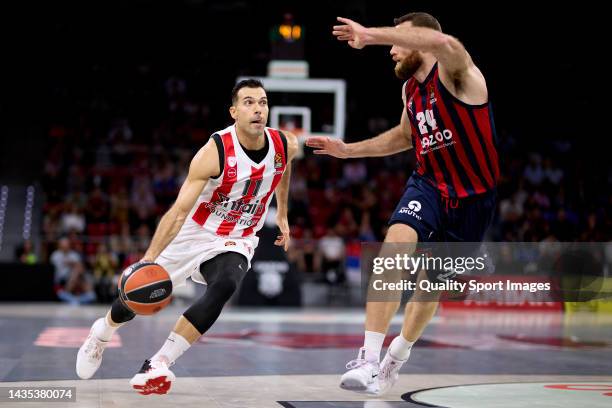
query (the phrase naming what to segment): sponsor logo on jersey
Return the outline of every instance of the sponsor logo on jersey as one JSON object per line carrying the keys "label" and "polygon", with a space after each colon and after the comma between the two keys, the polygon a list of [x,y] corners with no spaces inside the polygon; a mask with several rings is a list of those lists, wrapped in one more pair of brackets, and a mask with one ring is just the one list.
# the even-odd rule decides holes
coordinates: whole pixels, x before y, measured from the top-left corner
{"label": "sponsor logo on jersey", "polygon": [[226,246],[236,246],[236,243],[233,241],[226,241],[224,245],[224,246],[228,247]]}
{"label": "sponsor logo on jersey", "polygon": [[241,215],[246,214],[253,215],[261,215],[265,210],[265,206],[258,200],[251,202],[247,202],[242,198],[234,201],[230,201],[228,196],[219,193],[219,199],[211,203],[205,203],[206,207],[213,211],[221,211],[230,212],[234,215]]}
{"label": "sponsor logo on jersey", "polygon": [[420,211],[421,207],[421,205],[419,201],[413,200],[414,201],[410,201],[408,205],[408,208],[416,212]]}
{"label": "sponsor logo on jersey", "polygon": [[421,216],[417,214],[420,210],[421,208],[421,204],[419,201],[413,200],[409,202],[407,207],[403,207],[399,210],[399,214],[406,214],[416,218],[418,221],[422,220]]}
{"label": "sponsor logo on jersey", "polygon": [[444,148],[448,148],[456,144],[455,140],[453,140],[453,132],[447,129],[443,129],[442,131],[435,131],[435,133],[429,135],[425,135],[421,138],[421,142],[422,148],[420,152],[421,156],[437,150]]}
{"label": "sponsor logo on jersey", "polygon": [[433,104],[438,101],[437,100],[435,96],[435,88],[433,83],[431,83],[428,87],[428,89],[430,101],[431,104]]}
{"label": "sponsor logo on jersey", "polygon": [[234,168],[229,168],[227,171],[227,176],[233,178],[237,176],[237,170]]}
{"label": "sponsor logo on jersey", "polygon": [[274,166],[276,169],[281,168],[283,167],[283,163],[282,156],[280,153],[276,153],[274,157]]}

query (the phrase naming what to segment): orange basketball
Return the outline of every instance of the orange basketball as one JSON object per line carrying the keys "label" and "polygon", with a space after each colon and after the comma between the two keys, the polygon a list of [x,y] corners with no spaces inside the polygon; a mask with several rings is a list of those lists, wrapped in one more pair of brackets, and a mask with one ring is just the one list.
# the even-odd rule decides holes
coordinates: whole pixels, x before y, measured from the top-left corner
{"label": "orange basketball", "polygon": [[141,315],[151,315],[156,313],[169,304],[171,300],[172,286],[172,281],[167,271],[161,265],[154,263],[137,263],[130,266],[123,271],[118,286],[120,299],[125,306],[135,313]]}

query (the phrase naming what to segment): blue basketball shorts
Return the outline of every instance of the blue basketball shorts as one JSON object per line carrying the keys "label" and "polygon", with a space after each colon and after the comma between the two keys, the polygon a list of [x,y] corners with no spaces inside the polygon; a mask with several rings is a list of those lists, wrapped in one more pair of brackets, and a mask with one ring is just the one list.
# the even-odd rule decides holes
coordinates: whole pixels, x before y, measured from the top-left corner
{"label": "blue basketball shorts", "polygon": [[402,223],[411,226],[417,233],[419,242],[482,242],[486,231],[490,225],[496,209],[496,191],[492,190],[482,194],[465,198],[448,198],[442,197],[438,189],[421,176],[413,174],[408,181],[403,194],[388,224]]}

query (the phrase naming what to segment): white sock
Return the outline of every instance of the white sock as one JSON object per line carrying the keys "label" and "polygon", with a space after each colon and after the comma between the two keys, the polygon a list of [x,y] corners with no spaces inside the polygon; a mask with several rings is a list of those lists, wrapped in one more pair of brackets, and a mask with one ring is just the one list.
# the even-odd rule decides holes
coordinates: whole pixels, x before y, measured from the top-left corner
{"label": "white sock", "polygon": [[164,344],[161,348],[151,359],[151,361],[156,360],[167,360],[167,363],[170,364],[174,363],[191,345],[184,337],[172,331]]}
{"label": "white sock", "polygon": [[114,333],[120,326],[114,327],[108,324],[106,316],[103,318],[98,320],[94,323],[93,328],[93,334],[100,340],[105,341],[109,341]]}
{"label": "white sock", "polygon": [[373,361],[380,362],[380,353],[386,336],[384,333],[380,333],[371,331],[365,331],[364,347],[365,349],[365,359],[368,361]]}
{"label": "white sock", "polygon": [[409,357],[411,348],[413,346],[414,342],[409,341],[405,339],[401,333],[396,337],[394,338],[389,347],[389,352],[393,358],[400,360],[405,360]]}

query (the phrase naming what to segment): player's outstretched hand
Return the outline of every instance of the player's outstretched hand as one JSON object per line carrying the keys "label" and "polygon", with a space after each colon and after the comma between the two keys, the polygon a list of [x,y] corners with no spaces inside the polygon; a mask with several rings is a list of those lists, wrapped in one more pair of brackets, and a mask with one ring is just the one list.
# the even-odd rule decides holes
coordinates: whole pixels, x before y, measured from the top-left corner
{"label": "player's outstretched hand", "polygon": [[288,250],[290,241],[290,230],[287,218],[286,216],[277,216],[277,224],[280,230],[281,235],[278,235],[276,241],[273,243],[278,246],[282,246],[286,252]]}
{"label": "player's outstretched hand", "polygon": [[309,147],[314,149],[313,154],[324,154],[343,159],[348,157],[348,150],[345,143],[341,140],[337,138],[324,137],[318,136],[314,136],[307,138],[305,144]]}
{"label": "player's outstretched hand", "polygon": [[361,49],[367,45],[371,45],[371,36],[369,32],[369,29],[354,21],[347,18],[337,17],[337,20],[344,24],[333,26],[333,30],[332,34],[340,41],[347,41],[350,46],[357,49]]}

